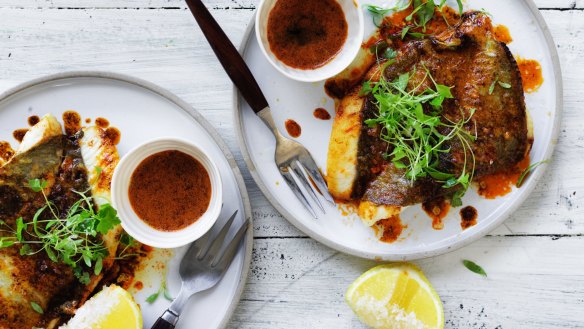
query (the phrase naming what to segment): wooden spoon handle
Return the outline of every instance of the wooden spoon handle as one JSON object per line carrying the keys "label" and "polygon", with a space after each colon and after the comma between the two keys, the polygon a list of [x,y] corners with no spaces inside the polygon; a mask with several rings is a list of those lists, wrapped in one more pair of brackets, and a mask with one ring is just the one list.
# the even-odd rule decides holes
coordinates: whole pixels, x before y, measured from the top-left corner
{"label": "wooden spoon handle", "polygon": [[244,98],[256,114],[257,113],[267,107],[268,103],[264,96],[251,72],[243,59],[237,50],[230,41],[216,21],[212,16],[201,0],[186,0],[188,6],[220,62],[232,81],[240,91]]}

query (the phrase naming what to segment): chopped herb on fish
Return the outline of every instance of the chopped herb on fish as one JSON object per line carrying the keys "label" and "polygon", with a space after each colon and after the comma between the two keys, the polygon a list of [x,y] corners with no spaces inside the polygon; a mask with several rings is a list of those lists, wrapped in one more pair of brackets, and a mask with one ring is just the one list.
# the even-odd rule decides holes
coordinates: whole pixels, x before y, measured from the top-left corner
{"label": "chopped herb on fish", "polygon": [[6,227],[0,231],[12,234],[0,239],[0,248],[6,247],[16,244],[20,244],[20,255],[31,255],[44,251],[53,262],[61,262],[72,267],[75,275],[83,284],[89,283],[89,274],[87,270],[93,268],[93,274],[98,275],[103,267],[103,258],[109,254],[102,240],[94,239],[100,234],[104,235],[113,228],[120,223],[116,210],[108,204],[103,204],[96,212],[92,199],[83,192],[74,191],[81,198],[72,205],[66,213],[60,214],[58,208],[48,199],[44,189],[48,186],[47,181],[38,179],[29,180],[29,188],[35,192],[41,192],[45,200],[45,205],[37,210],[31,222],[24,222],[23,218],[18,218],[16,222],[16,229],[13,229],[4,222],[0,222],[0,227]]}
{"label": "chopped herb on fish", "polygon": [[44,311],[40,305],[35,302],[30,302],[30,304],[33,310],[38,313],[43,315]]}

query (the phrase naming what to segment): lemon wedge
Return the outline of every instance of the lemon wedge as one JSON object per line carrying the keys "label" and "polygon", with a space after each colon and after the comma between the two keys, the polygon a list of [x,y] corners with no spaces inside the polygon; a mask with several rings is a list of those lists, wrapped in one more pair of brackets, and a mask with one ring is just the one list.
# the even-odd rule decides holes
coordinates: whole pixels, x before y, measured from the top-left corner
{"label": "lemon wedge", "polygon": [[90,299],[80,308],[76,312],[75,316],[65,325],[61,326],[60,329],[77,329],[81,328],[86,329],[142,329],[142,315],[140,309],[129,292],[116,285],[112,285],[105,288]]}
{"label": "lemon wedge", "polygon": [[378,266],[371,269],[363,274],[350,285],[346,293],[346,301],[362,322],[373,328],[384,329],[442,329],[444,325],[443,305],[439,297],[419,268],[412,264],[406,263],[398,263]]}

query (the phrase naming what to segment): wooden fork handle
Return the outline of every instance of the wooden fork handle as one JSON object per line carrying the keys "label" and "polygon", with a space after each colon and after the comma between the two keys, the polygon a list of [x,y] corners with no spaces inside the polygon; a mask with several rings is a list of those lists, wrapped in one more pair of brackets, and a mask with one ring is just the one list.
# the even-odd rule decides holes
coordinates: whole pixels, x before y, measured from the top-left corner
{"label": "wooden fork handle", "polygon": [[255,113],[259,112],[268,106],[268,103],[260,88],[244,60],[225,34],[219,25],[202,2],[201,0],[186,0],[188,6],[220,62],[232,81]]}

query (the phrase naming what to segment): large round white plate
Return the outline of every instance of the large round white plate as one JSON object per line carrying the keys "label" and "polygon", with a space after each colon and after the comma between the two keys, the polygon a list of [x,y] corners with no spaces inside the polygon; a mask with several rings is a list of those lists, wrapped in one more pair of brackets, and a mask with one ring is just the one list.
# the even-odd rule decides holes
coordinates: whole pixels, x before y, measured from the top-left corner
{"label": "large round white plate", "polygon": [[[251,221],[251,210],[243,179],[230,151],[209,123],[188,104],[169,92],[148,82],[117,74],[98,72],[70,72],[41,78],[16,87],[0,96],[0,140],[12,141],[12,130],[26,126],[28,116],[52,113],[59,118],[65,110],[75,110],[84,118],[104,117],[121,131],[121,141],[118,146],[120,157],[136,146],[154,138],[169,136],[178,137],[190,140],[205,149],[218,166],[222,175],[224,196],[224,212],[239,210],[237,222],[242,223],[246,217]],[[212,290],[196,295],[186,307],[177,328],[222,328],[227,324],[241,296],[250,264],[253,240],[253,230],[249,229],[243,246],[222,281]],[[148,296],[158,290],[163,275],[168,270],[168,284],[171,295],[176,296],[180,288],[180,279],[178,275],[178,265],[186,247],[160,254],[168,257],[160,257],[156,262],[169,261],[167,266],[154,265],[144,269],[153,273],[139,273],[144,282],[144,288],[134,294],[142,310],[145,328],[149,328],[170,304],[160,296],[153,305],[145,302]]]}
{"label": "large round white plate", "polygon": [[[405,260],[434,256],[463,246],[483,236],[500,224],[526,199],[543,173],[545,166],[538,168],[521,188],[501,198],[489,201],[479,197],[475,191],[469,191],[464,199],[465,205],[472,205],[479,211],[478,224],[462,232],[458,211],[454,208],[445,220],[445,228],[439,231],[431,228],[431,221],[419,206],[407,208],[402,214],[402,222],[407,225],[399,240],[392,244],[381,243],[375,238],[373,230],[365,226],[354,216],[342,216],[336,207],[328,206],[326,215],[315,221],[303,207],[283,181],[274,162],[275,141],[270,132],[248,106],[238,93],[234,92],[234,115],[244,157],[257,184],[273,205],[294,225],[313,238],[339,251],[366,258],[389,260]],[[525,95],[527,107],[532,116],[535,130],[535,142],[531,155],[532,162],[550,158],[557,140],[562,104],[562,79],[556,49],[544,20],[531,0],[494,1],[490,0],[467,0],[464,9],[484,9],[493,15],[494,24],[505,24],[509,29],[514,40],[509,46],[515,56],[537,60],[541,64],[545,81],[537,92]],[[251,23],[240,47],[245,59],[267,98],[280,131],[285,133],[284,125],[285,119],[294,119],[302,126],[302,134],[298,139],[311,153],[322,170],[326,172],[326,159],[332,120],[324,121],[316,120],[313,116],[314,108],[325,107],[331,114],[335,113],[333,100],[325,95],[322,83],[302,83],[290,80],[277,72],[268,62],[261,52],[256,39],[250,31],[254,28]],[[365,39],[369,37],[375,29],[370,15],[366,13]],[[365,2],[391,8],[395,1],[374,0]],[[449,0],[449,4],[456,9],[456,2]]]}

